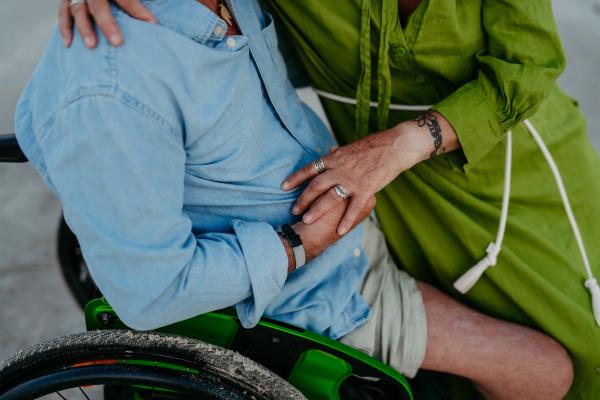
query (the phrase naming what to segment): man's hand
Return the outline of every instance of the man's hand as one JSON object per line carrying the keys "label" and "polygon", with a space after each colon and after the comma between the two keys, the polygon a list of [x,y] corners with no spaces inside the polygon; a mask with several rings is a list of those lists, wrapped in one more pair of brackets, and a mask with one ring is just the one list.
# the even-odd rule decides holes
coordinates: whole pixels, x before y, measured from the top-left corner
{"label": "man's hand", "polygon": [[[349,204],[350,200],[344,200],[338,204],[329,212],[323,216],[317,221],[309,225],[301,221],[293,225],[293,229],[301,237],[306,256],[306,262],[309,262],[342,237],[337,232],[337,228],[345,213]],[[376,203],[375,196],[372,196],[360,212],[358,217],[350,229],[352,229],[369,216]],[[280,237],[288,255],[288,273],[293,272],[296,268],[294,253],[288,241],[280,235]]]}

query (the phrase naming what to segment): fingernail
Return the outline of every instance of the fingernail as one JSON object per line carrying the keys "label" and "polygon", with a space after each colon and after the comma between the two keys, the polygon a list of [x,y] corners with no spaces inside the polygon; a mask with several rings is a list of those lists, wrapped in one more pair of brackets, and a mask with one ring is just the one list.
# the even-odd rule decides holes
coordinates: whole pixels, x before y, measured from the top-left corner
{"label": "fingernail", "polygon": [[84,39],[84,41],[87,47],[92,47],[94,43],[94,40],[92,38],[88,37]]}
{"label": "fingernail", "polygon": [[346,227],[340,227],[338,231],[339,235],[344,235],[347,231]]}
{"label": "fingernail", "polygon": [[150,19],[147,21],[153,24],[158,24],[157,20],[155,19]]}
{"label": "fingernail", "polygon": [[65,38],[63,38],[63,45],[66,47],[68,47],[68,40]]}
{"label": "fingernail", "polygon": [[281,186],[282,191],[283,190],[286,190],[290,185],[286,180]]}
{"label": "fingernail", "polygon": [[292,210],[292,212],[294,215],[298,215],[300,210],[299,211],[299,207],[298,206],[294,206]]}
{"label": "fingernail", "polygon": [[306,214],[303,219],[305,223],[309,223],[311,222],[313,218],[310,214]]}
{"label": "fingernail", "polygon": [[120,38],[117,34],[110,36],[110,41],[113,46],[118,46],[120,43]]}

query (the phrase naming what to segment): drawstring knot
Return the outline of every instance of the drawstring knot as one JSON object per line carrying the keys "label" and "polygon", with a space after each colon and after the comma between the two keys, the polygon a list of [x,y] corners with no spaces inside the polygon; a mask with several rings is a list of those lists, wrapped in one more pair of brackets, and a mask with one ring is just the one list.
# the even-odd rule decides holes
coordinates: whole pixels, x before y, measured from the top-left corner
{"label": "drawstring knot", "polygon": [[500,252],[502,246],[498,245],[497,245],[493,242],[491,242],[486,249],[486,251],[487,255],[484,257],[492,267],[496,265],[497,261],[497,257]]}
{"label": "drawstring knot", "polygon": [[486,250],[487,255],[461,277],[454,284],[455,289],[464,294],[469,291],[487,269],[489,267],[495,266],[497,262],[497,257],[502,247],[491,241]]}

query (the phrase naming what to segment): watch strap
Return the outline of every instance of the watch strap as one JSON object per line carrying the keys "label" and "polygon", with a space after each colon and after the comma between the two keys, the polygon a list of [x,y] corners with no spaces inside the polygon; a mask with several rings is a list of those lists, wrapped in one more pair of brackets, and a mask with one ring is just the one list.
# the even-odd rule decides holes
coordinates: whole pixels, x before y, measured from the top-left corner
{"label": "watch strap", "polygon": [[294,253],[296,264],[296,270],[302,266],[306,263],[306,257],[302,241],[299,235],[294,231],[289,222],[276,227],[275,226],[275,231],[281,234],[290,244]]}
{"label": "watch strap", "polygon": [[306,258],[305,251],[302,244],[298,245],[300,246],[292,247],[295,257],[296,265],[296,269],[300,268],[302,266],[306,263]]}

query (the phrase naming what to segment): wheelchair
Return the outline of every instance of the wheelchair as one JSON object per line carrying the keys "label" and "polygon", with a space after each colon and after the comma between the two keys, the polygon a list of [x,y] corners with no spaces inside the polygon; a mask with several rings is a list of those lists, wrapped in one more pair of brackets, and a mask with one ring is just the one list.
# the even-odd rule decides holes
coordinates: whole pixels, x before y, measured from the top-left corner
{"label": "wheelchair", "polygon": [[[167,400],[184,399],[257,399],[269,400],[292,399],[327,400],[448,400],[452,398],[443,376],[432,372],[421,372],[411,382],[412,392],[408,380],[392,368],[361,352],[336,341],[295,326],[265,317],[252,330],[243,328],[234,310],[230,308],[207,313],[148,332],[135,331],[127,327],[98,291],[88,271],[76,238],[62,218],[59,225],[58,238],[58,253],[63,276],[72,294],[84,311],[87,331],[49,340],[20,351],[0,364],[0,400],[45,399]],[[0,162],[28,162],[13,135],[0,135]]]}

